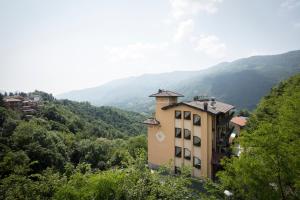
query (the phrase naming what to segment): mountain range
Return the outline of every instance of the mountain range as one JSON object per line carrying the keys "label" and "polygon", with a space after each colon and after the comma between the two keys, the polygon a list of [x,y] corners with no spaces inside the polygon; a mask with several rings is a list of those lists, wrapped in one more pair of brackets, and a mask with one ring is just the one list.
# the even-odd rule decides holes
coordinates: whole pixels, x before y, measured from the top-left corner
{"label": "mountain range", "polygon": [[234,105],[239,109],[245,108],[250,110],[254,109],[259,100],[263,96],[276,84],[292,75],[300,72],[300,50],[296,50],[281,54],[275,55],[269,55],[255,56],[239,59],[232,62],[224,62],[206,69],[197,71],[176,71],[168,73],[154,74],[149,74],[112,81],[106,84],[97,87],[73,91],[55,96],[61,99],[67,99],[79,101],[88,101],[97,106],[104,105],[114,106],[132,111],[150,113],[154,110],[154,100],[148,97],[151,94],[156,92],[159,88],[171,90],[181,93],[185,95],[181,100],[191,100],[193,96],[200,95],[214,96],[218,100]]}

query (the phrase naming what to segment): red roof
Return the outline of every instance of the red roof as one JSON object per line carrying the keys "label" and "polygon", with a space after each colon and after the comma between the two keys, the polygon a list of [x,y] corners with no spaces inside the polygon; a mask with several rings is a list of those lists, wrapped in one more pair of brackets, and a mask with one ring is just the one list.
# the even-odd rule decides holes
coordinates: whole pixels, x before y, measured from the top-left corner
{"label": "red roof", "polygon": [[245,117],[233,117],[231,120],[231,122],[238,125],[242,127],[246,125],[247,121],[247,118]]}

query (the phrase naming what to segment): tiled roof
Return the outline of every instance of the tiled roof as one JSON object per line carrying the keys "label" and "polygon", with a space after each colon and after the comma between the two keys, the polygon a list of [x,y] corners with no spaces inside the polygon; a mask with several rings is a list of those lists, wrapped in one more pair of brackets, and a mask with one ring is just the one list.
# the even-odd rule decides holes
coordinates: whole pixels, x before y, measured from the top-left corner
{"label": "tiled roof", "polygon": [[[217,101],[213,101],[209,100],[210,101],[200,101],[182,102],[163,107],[162,109],[165,110],[170,108],[173,107],[181,105],[186,105],[200,110],[205,111],[204,108],[204,102],[207,102],[208,106],[206,111],[212,113],[212,114],[225,113],[234,108],[232,105]],[[214,102],[213,104],[211,103]]]}
{"label": "tiled roof", "polygon": [[6,102],[19,102],[22,100],[19,99],[11,98],[7,98],[3,100]]}
{"label": "tiled roof", "polygon": [[158,125],[161,123],[159,121],[154,118],[150,118],[146,120],[142,123],[149,125]]}
{"label": "tiled roof", "polygon": [[233,117],[231,120],[231,122],[238,125],[242,127],[246,125],[247,121],[247,118],[245,117]]}
{"label": "tiled roof", "polygon": [[148,97],[183,97],[184,95],[174,92],[166,90],[159,89],[157,93],[151,95]]}

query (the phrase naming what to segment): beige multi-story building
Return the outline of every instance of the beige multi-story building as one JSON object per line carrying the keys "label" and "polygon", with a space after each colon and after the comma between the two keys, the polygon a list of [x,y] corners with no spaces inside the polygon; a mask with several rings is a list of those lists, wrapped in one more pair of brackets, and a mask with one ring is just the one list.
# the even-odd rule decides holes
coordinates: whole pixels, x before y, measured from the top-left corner
{"label": "beige multi-story building", "polygon": [[229,143],[228,142],[230,134],[229,122],[233,115],[234,106],[217,101],[213,98],[195,97],[193,101],[187,102],[178,102],[178,97],[183,97],[183,95],[170,91],[160,89],[156,94],[149,95],[156,98],[155,116],[146,120],[144,123],[148,125],[148,163],[151,168],[156,168],[162,165],[168,164],[171,162],[174,167],[175,173],[179,171],[182,166],[190,166],[192,169],[191,175],[195,177],[204,177],[213,178],[216,171],[218,170],[220,158],[226,155]]}

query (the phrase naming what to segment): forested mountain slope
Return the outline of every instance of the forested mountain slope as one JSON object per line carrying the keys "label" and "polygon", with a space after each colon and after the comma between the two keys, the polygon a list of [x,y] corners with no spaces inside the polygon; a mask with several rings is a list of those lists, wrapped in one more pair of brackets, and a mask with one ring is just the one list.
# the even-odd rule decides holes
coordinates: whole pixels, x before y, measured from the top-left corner
{"label": "forested mountain slope", "polygon": [[89,102],[81,102],[81,103],[68,100],[58,100],[46,104],[41,111],[41,116],[53,121],[60,122],[60,120],[54,117],[48,115],[52,112],[56,113],[55,115],[60,115],[64,119],[63,121],[67,126],[70,131],[75,133],[78,132],[84,134],[91,135],[99,137],[114,138],[128,136],[138,135],[146,132],[145,126],[142,123],[145,118],[145,116],[134,112],[126,111],[116,108],[103,106],[101,107],[92,106]]}
{"label": "forested mountain slope", "polygon": [[229,190],[234,194],[232,199],[299,199],[300,195],[299,175],[300,171],[300,136],[299,138],[300,129],[300,73],[279,84],[270,91],[260,102],[257,108],[251,116],[246,126],[246,130],[242,132],[239,141],[243,149],[241,156],[232,158],[223,163],[225,170],[219,173],[220,182],[223,188]]}
{"label": "forested mountain slope", "polygon": [[[181,199],[185,198],[194,199],[199,199],[199,194],[189,187],[190,181],[187,175],[181,176],[173,176],[166,168],[164,173],[153,173],[147,166],[147,144],[143,126],[140,122],[145,116],[108,107],[97,108],[86,103],[80,103],[68,101],[57,101],[49,94],[38,92],[43,98],[37,113],[31,119],[23,112],[5,108],[0,93],[0,199],[7,200],[16,199],[71,200],[80,199],[84,200],[95,199],[99,200],[106,199]],[[137,136],[131,135],[142,134]]]}
{"label": "forested mountain slope", "polygon": [[201,95],[205,94],[210,96],[214,96],[220,100],[234,105],[238,108],[254,109],[260,98],[270,90],[273,85],[283,80],[296,73],[300,73],[300,50],[277,55],[256,56],[240,59],[232,62],[222,63],[204,70],[196,71],[178,71],[169,73],[155,74],[148,74],[136,77],[113,81],[98,87],[75,91],[59,95],[58,98],[65,98],[80,101],[89,101],[95,105],[110,105],[134,111],[151,113],[153,111],[154,101],[147,96],[153,93],[160,88],[174,90],[185,95],[185,99],[190,99],[196,95]]}

